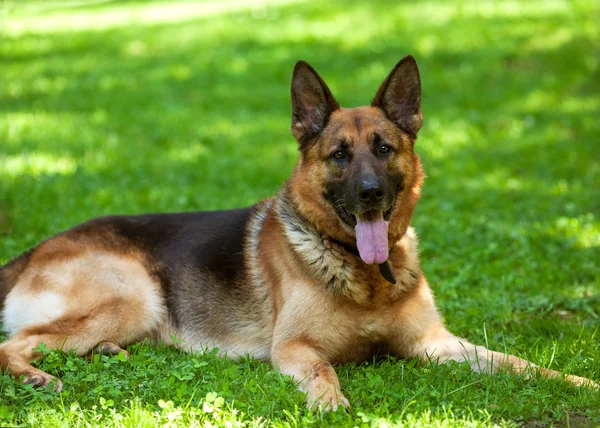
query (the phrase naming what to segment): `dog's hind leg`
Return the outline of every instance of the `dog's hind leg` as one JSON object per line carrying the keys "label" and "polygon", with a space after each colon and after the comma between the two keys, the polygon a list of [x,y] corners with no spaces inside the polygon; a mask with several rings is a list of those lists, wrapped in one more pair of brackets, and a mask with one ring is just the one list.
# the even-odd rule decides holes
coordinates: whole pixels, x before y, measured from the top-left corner
{"label": "dog's hind leg", "polygon": [[[45,387],[52,383],[54,384],[54,390],[59,391],[62,389],[62,382],[55,377],[36,368],[31,365],[31,361],[41,358],[43,354],[39,348],[40,344],[44,344],[51,349],[74,349],[78,350],[87,348],[85,339],[75,336],[69,336],[65,333],[60,334],[44,333],[43,328],[39,331],[24,331],[14,336],[8,341],[0,345],[0,367],[5,371],[17,378],[22,378],[24,383],[32,384],[35,387]],[[52,326],[47,326],[50,331]]]}
{"label": "dog's hind leg", "polygon": [[114,343],[110,342],[102,342],[93,348],[92,352],[102,355],[110,356],[115,355],[122,353],[125,357],[129,357],[129,353],[124,349],[123,349],[118,345]]}
{"label": "dog's hind leg", "polygon": [[[23,377],[23,382],[37,386],[47,386],[50,382],[54,383],[55,390],[60,390],[62,386],[61,382],[54,377],[32,366],[31,361],[44,356],[39,347],[43,343],[48,349],[71,350],[82,357],[93,350],[104,355],[116,354],[122,352],[128,355],[121,347],[144,336],[144,331],[139,331],[132,330],[130,325],[119,323],[124,320],[118,314],[127,308],[119,308],[117,303],[107,307],[98,307],[87,316],[64,317],[48,324],[27,328],[14,335],[6,342],[0,345],[0,367],[17,378]],[[128,336],[128,327],[132,334]],[[124,302],[120,303],[125,306]]]}
{"label": "dog's hind leg", "polygon": [[60,389],[60,383],[52,376],[33,367],[29,362],[44,355],[38,348],[43,343],[48,349],[72,350],[78,355],[84,356],[95,348],[102,353],[119,353],[124,346],[147,337],[166,320],[166,310],[163,293],[160,286],[137,257],[90,251],[37,267],[30,264],[7,296],[3,313],[4,326],[10,334],[9,340],[0,345],[0,368],[17,377],[23,377],[25,382],[44,387],[54,380],[56,389]]}
{"label": "dog's hind leg", "polygon": [[28,339],[19,340],[15,339],[0,345],[0,367],[5,371],[18,378],[22,377],[23,383],[31,384],[35,387],[44,387],[52,383],[54,384],[54,390],[59,391],[63,388],[60,380],[32,366],[29,362],[40,355],[34,349],[36,341]]}

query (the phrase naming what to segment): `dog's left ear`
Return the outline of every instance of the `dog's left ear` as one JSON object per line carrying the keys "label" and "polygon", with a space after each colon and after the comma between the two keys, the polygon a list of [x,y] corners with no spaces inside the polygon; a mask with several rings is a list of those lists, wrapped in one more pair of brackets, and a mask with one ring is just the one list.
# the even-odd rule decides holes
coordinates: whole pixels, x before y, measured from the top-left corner
{"label": "dog's left ear", "polygon": [[421,96],[421,85],[418,67],[413,56],[409,55],[403,58],[394,68],[381,85],[371,105],[382,109],[395,124],[415,137],[422,125]]}
{"label": "dog's left ear", "polygon": [[309,64],[304,61],[298,61],[294,69],[291,88],[292,114],[292,132],[297,141],[301,144],[321,132],[325,126],[331,113],[340,107],[323,80],[313,68]]}

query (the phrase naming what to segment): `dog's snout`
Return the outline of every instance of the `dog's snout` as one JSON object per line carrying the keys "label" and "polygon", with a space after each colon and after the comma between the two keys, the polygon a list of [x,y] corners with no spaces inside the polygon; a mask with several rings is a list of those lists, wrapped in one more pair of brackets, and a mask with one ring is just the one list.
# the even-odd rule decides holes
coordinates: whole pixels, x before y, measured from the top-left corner
{"label": "dog's snout", "polygon": [[373,180],[364,180],[360,185],[358,190],[358,194],[360,201],[364,204],[373,204],[381,201],[384,197],[384,192],[382,187],[377,181]]}

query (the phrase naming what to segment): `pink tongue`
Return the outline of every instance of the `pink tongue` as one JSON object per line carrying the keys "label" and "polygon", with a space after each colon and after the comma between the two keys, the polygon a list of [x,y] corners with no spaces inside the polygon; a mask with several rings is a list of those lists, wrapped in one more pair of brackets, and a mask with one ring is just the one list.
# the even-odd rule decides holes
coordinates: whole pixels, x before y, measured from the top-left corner
{"label": "pink tongue", "polygon": [[376,263],[379,264],[384,263],[388,257],[388,224],[383,218],[383,212],[378,210],[373,210],[361,215],[357,215],[357,224],[355,228],[357,243],[357,247],[361,258],[365,263],[370,264]]}

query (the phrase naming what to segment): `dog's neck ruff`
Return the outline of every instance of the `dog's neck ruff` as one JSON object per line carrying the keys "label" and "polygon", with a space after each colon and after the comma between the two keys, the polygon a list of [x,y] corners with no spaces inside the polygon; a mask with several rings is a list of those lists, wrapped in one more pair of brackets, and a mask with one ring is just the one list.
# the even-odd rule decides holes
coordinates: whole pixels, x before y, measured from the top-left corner
{"label": "dog's neck ruff", "polygon": [[[396,279],[390,265],[387,259],[385,262],[378,265],[380,273],[385,280],[392,284],[396,284]],[[332,239],[335,243],[342,247],[348,252],[352,254],[357,257],[361,257],[358,248],[343,243]],[[391,253],[391,249],[389,252]]]}
{"label": "dog's neck ruff", "polygon": [[[309,224],[293,206],[286,196],[284,190],[277,196],[276,211],[289,241],[300,256],[311,270],[314,276],[323,280],[327,284],[327,288],[351,298],[354,293],[353,286],[355,282],[354,268],[359,259],[358,250],[320,233]],[[389,283],[396,284],[395,279],[388,261],[380,265],[380,273]],[[344,251],[353,255],[357,259],[350,261]]]}

